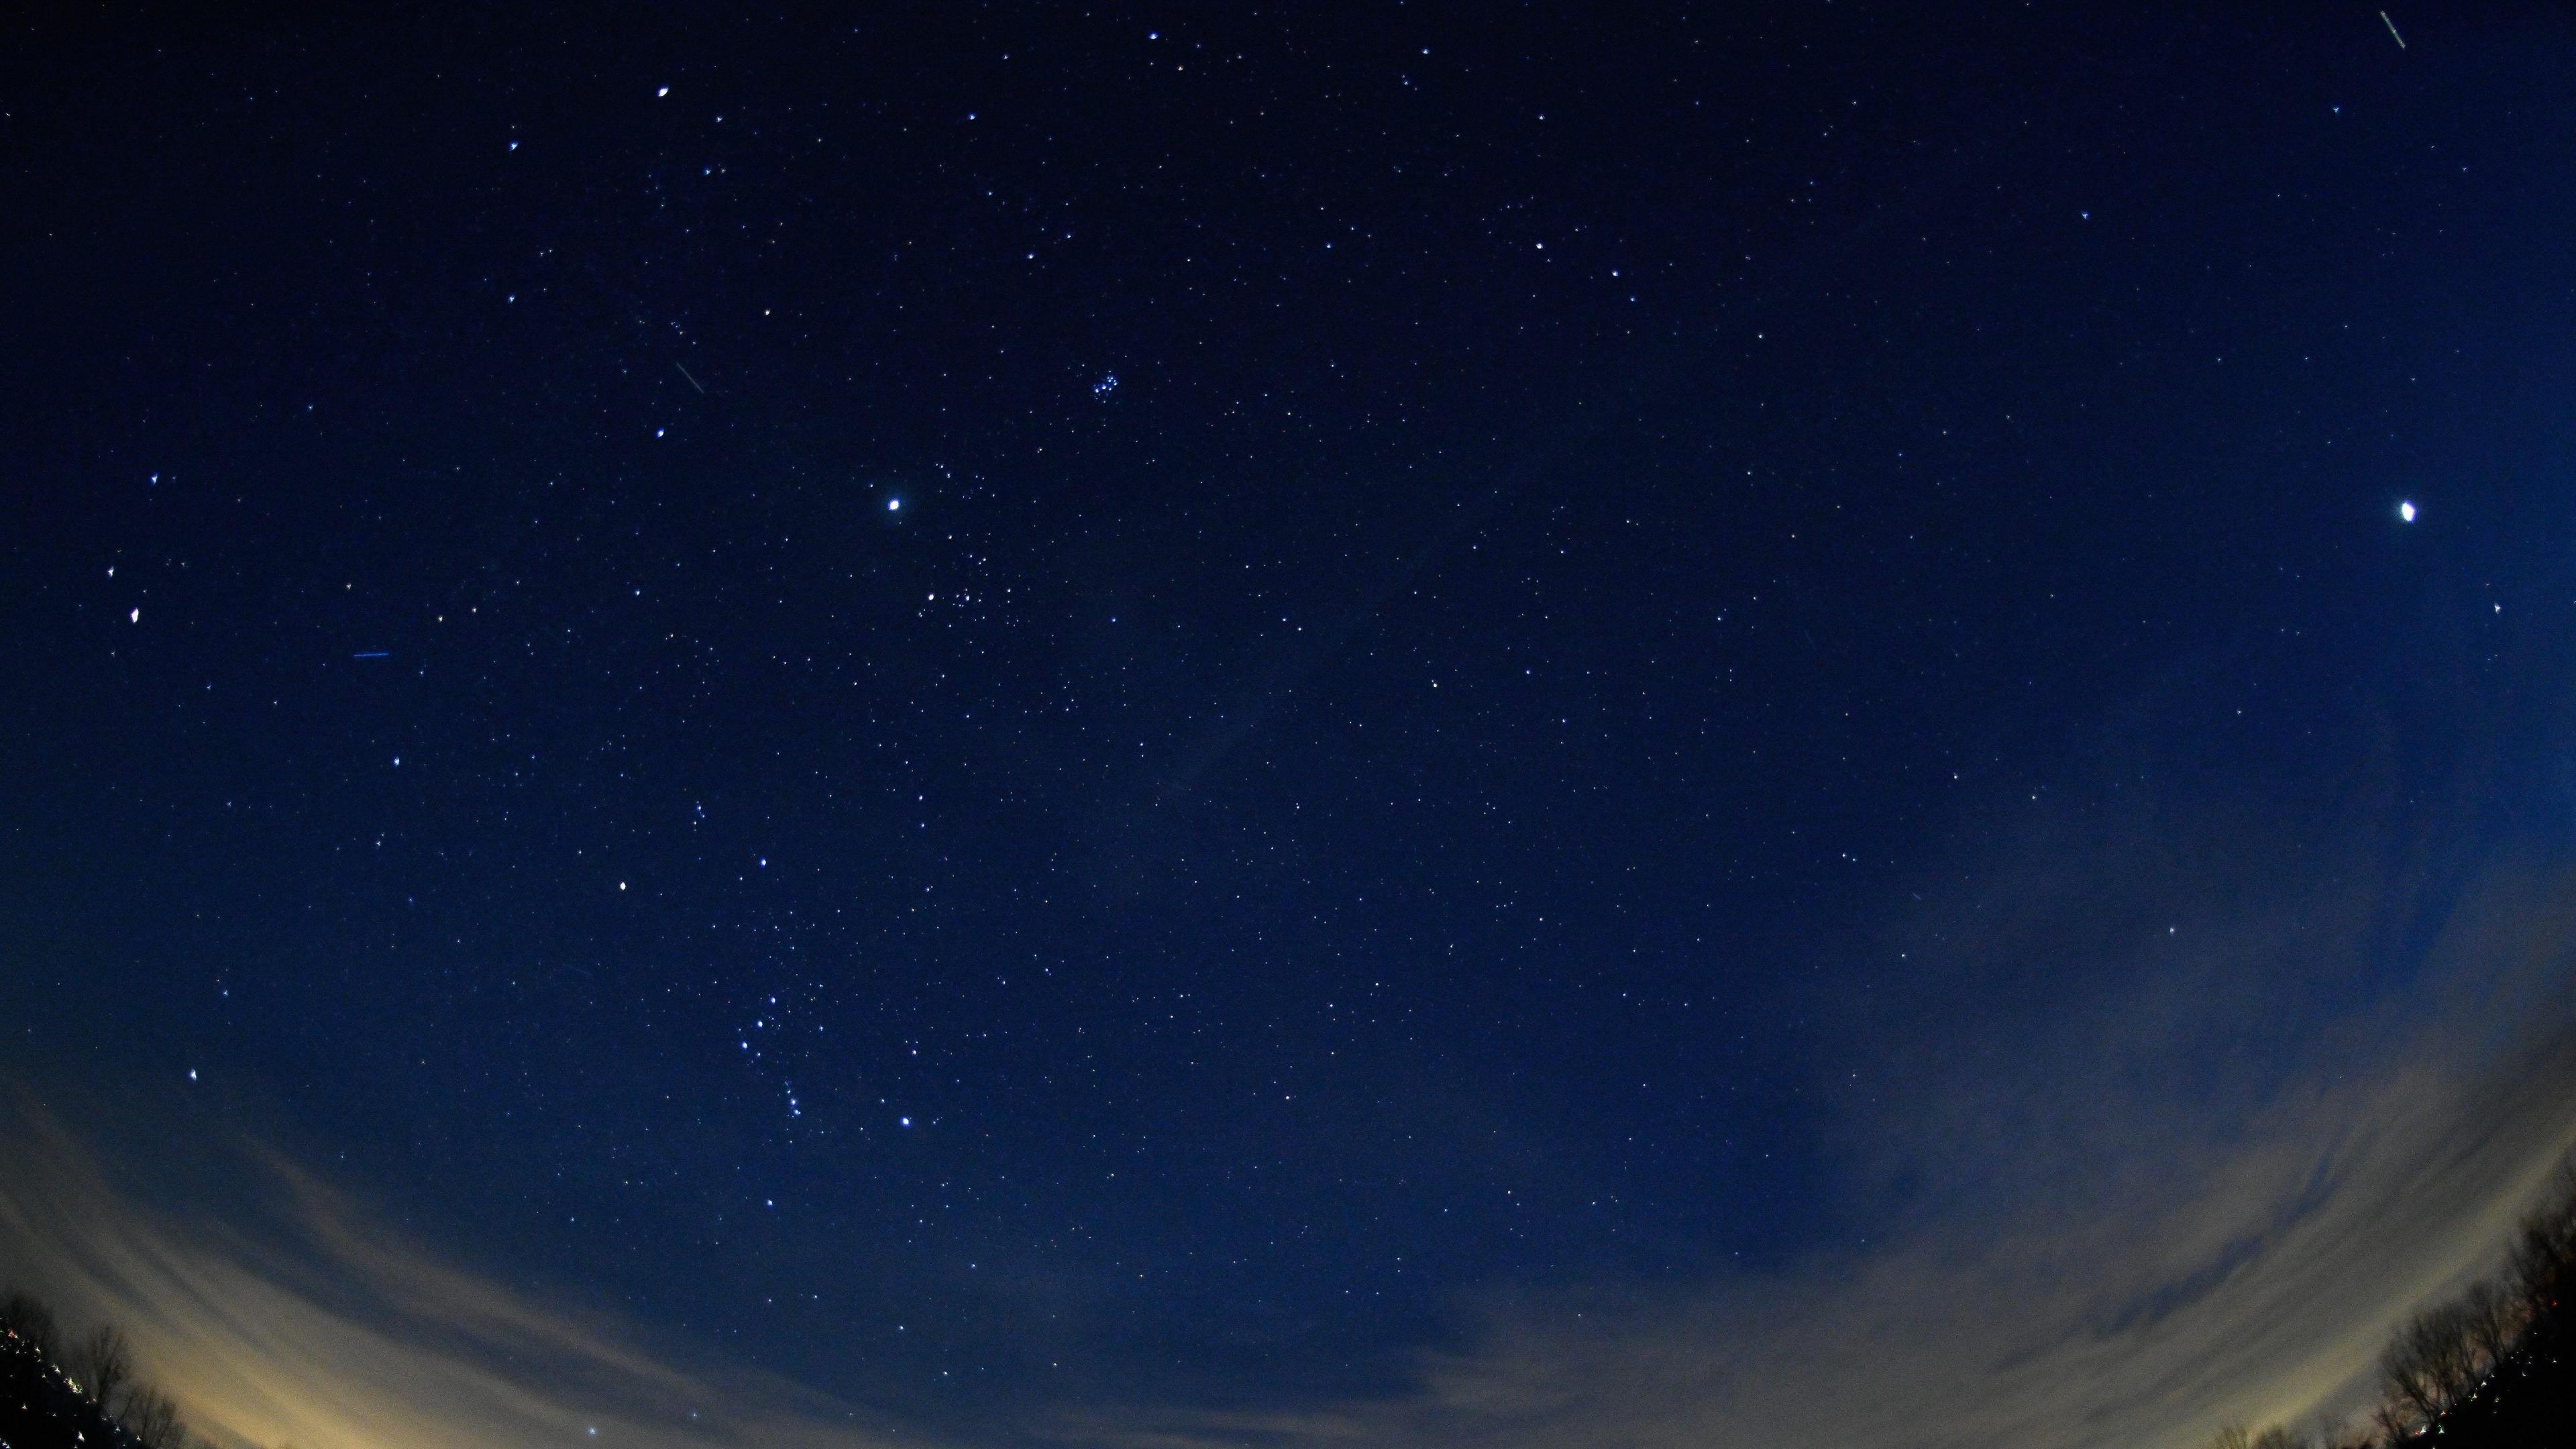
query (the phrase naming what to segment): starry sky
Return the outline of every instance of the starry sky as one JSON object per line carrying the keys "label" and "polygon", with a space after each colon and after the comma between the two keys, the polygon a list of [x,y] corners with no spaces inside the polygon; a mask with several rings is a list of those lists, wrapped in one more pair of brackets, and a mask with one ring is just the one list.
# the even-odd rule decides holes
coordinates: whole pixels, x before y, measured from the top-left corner
{"label": "starry sky", "polygon": [[0,1270],[127,1327],[196,1423],[247,1444],[1400,1445],[2185,1443],[2222,1420],[2348,1407],[2389,1322],[2483,1262],[2576,1123],[2576,14],[2560,5],[2049,7],[1805,2],[1771,6],[441,7],[411,15],[46,8],[0,50],[0,1076],[9,1102]]}

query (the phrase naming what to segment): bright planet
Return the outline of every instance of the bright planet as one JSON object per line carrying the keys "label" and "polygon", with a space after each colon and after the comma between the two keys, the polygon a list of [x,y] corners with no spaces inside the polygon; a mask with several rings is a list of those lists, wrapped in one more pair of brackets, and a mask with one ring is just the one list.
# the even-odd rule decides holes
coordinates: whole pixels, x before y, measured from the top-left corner
{"label": "bright planet", "polygon": [[2576,430],[2576,8],[1825,4],[805,5],[744,8],[29,6],[1,46],[0,859],[0,1449],[1704,1449],[2480,1449],[2576,1443]]}

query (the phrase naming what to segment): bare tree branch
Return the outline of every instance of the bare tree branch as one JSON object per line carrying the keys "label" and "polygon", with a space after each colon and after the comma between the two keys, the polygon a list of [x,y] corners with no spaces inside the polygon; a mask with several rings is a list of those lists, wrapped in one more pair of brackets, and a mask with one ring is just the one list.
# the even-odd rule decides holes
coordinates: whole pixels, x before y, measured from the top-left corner
{"label": "bare tree branch", "polygon": [[102,1325],[75,1345],[66,1367],[79,1388],[103,1411],[113,1414],[117,1395],[132,1377],[133,1367],[130,1348],[121,1330],[109,1325]]}
{"label": "bare tree branch", "polygon": [[166,1395],[148,1386],[138,1384],[127,1391],[119,1421],[144,1449],[185,1449],[188,1436],[176,1404]]}
{"label": "bare tree branch", "polygon": [[13,1333],[49,1360],[59,1357],[60,1344],[58,1323],[52,1311],[41,1301],[24,1292],[12,1292],[0,1301],[0,1329]]}

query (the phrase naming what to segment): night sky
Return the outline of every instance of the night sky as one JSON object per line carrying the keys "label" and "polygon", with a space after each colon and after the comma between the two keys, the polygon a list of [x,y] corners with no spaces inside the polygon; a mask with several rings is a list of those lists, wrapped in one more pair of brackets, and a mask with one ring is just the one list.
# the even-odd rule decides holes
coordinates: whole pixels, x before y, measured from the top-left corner
{"label": "night sky", "polygon": [[1922,6],[1807,2],[1688,7],[513,6],[250,17],[40,6],[0,40],[0,1079],[0,1274],[131,1329],[146,1369],[232,1444],[2157,1444],[2348,1405],[2389,1322],[2489,1260],[2499,1222],[2576,1130],[2576,17],[2561,5]]}

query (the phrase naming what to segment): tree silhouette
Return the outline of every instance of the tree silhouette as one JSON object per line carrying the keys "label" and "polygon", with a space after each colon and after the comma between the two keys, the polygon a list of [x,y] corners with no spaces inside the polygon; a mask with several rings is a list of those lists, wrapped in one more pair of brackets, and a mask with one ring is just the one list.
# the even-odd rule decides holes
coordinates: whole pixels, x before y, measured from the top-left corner
{"label": "tree silhouette", "polygon": [[2527,1443],[2576,1443],[2576,1382],[2571,1382],[2569,1294],[2576,1286],[2576,1154],[2561,1165],[2539,1205],[2524,1218],[2514,1238],[2506,1274],[2474,1283],[2453,1300],[2415,1315],[2393,1334],[2381,1358],[2382,1397],[2371,1416],[2372,1440],[2381,1449],[2401,1449],[2438,1433],[2448,1443],[2521,1446]]}
{"label": "tree silhouette", "polygon": [[114,1415],[118,1394],[133,1376],[131,1351],[123,1332],[111,1325],[102,1325],[77,1343],[66,1366],[79,1387],[102,1412]]}
{"label": "tree silhouette", "polygon": [[2547,1205],[2525,1218],[2512,1251],[2512,1287],[2525,1320],[2538,1319],[2553,1312],[2566,1301],[2571,1287],[2576,1287],[2576,1157],[2560,1168]]}
{"label": "tree silhouette", "polygon": [[188,1438],[176,1404],[166,1395],[148,1386],[137,1385],[126,1392],[119,1421],[144,1449],[185,1449]]}
{"label": "tree silhouette", "polygon": [[2470,1368],[2471,1379],[2483,1378],[2501,1364],[2515,1337],[2518,1327],[2514,1296],[2494,1280],[2480,1280],[2465,1291],[2458,1305],[2465,1344],[2473,1361]]}
{"label": "tree silhouette", "polygon": [[63,1349],[54,1314],[40,1301],[21,1291],[0,1296],[0,1370],[0,1449],[213,1449],[188,1431],[174,1399],[136,1376],[134,1355],[122,1331],[105,1324]]}
{"label": "tree silhouette", "polygon": [[2383,1380],[2391,1397],[2419,1423],[2434,1423],[2475,1379],[2476,1355],[2470,1344],[2470,1314],[2462,1304],[2444,1304],[2418,1314],[2396,1333],[2383,1353],[2381,1363]]}
{"label": "tree silhouette", "polygon": [[59,1356],[59,1326],[52,1311],[40,1301],[22,1291],[15,1291],[0,1299],[0,1329],[13,1333],[37,1352],[50,1360]]}
{"label": "tree silhouette", "polygon": [[2377,1442],[2389,1445],[2401,1444],[2412,1432],[2416,1423],[2411,1411],[2393,1394],[2385,1394],[2372,1410],[2371,1423],[2377,1430]]}

